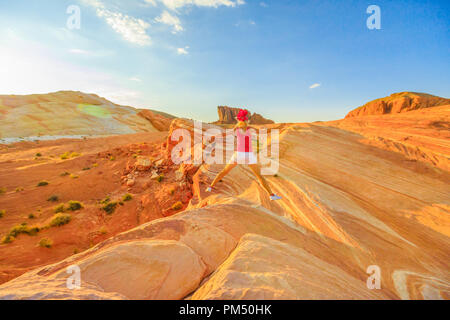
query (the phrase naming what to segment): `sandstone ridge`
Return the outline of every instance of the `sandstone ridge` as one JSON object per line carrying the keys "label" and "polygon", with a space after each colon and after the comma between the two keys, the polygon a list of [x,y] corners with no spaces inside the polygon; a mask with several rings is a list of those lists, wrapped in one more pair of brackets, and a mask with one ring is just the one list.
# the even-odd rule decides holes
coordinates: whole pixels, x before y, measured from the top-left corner
{"label": "sandstone ridge", "polygon": [[346,116],[346,118],[361,117],[361,116],[374,115],[391,114],[402,113],[415,110],[450,104],[450,99],[443,98],[424,93],[406,92],[402,92],[398,93],[394,93],[387,97],[377,99],[367,103],[364,105],[350,112]]}

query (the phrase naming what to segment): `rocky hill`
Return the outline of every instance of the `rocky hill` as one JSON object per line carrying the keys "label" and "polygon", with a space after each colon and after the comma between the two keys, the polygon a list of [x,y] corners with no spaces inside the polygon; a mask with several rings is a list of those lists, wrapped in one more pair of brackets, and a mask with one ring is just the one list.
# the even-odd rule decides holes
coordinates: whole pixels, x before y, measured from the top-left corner
{"label": "rocky hill", "polygon": [[[233,108],[226,106],[218,106],[218,110],[219,120],[214,124],[233,124],[237,123],[236,117],[240,109],[241,108]],[[252,114],[250,112],[249,117],[249,123],[252,124],[272,124],[275,122],[273,121],[265,118],[259,114],[256,113]]]}
{"label": "rocky hill", "polygon": [[24,138],[39,139],[39,137],[54,136],[66,137],[128,134],[142,132],[151,132],[168,129],[167,121],[172,120],[172,116],[149,110],[140,110],[130,107],[115,104],[95,94],[89,94],[72,91],[62,91],[54,93],[27,95],[0,95],[0,141],[12,142]]}
{"label": "rocky hill", "polygon": [[393,114],[406,112],[414,110],[450,104],[450,99],[443,98],[424,93],[406,92],[401,92],[399,93],[395,93],[387,97],[377,99],[367,103],[364,105],[348,113],[346,118],[360,117],[363,116],[372,115]]}

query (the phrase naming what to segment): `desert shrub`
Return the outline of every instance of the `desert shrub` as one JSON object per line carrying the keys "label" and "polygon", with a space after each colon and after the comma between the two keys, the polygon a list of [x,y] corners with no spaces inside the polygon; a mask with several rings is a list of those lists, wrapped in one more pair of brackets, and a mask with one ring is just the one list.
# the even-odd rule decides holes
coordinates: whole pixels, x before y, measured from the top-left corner
{"label": "desert shrub", "polygon": [[108,196],[100,202],[102,203],[100,204],[106,204],[110,202],[111,200],[109,196]]}
{"label": "desert shrub", "polygon": [[111,156],[110,159],[110,161],[115,161],[116,159],[116,157],[115,156]]}
{"label": "desert shrub", "polygon": [[58,213],[56,214],[55,214],[50,222],[50,225],[51,227],[62,226],[70,222],[71,220],[71,216],[70,214]]}
{"label": "desert shrub", "polygon": [[103,234],[107,234],[108,232],[105,226],[102,226],[99,230],[100,233]]}
{"label": "desert shrub", "polygon": [[89,170],[92,168],[88,167],[86,167],[81,170],[85,171]]}
{"label": "desert shrub", "polygon": [[0,218],[2,218],[6,213],[6,211],[4,210],[0,210]]}
{"label": "desert shrub", "polygon": [[43,155],[40,153],[36,153],[35,155],[36,157],[40,157]]}
{"label": "desert shrub", "polygon": [[127,201],[131,201],[133,198],[131,194],[128,193],[124,195],[122,199],[122,201],[126,202]]}
{"label": "desert shrub", "polygon": [[50,202],[55,202],[59,201],[59,197],[56,195],[52,195],[46,200]]}
{"label": "desert shrub", "polygon": [[102,208],[108,215],[113,214],[116,209],[118,203],[116,202],[110,202],[106,204],[105,204]]}
{"label": "desert shrub", "polygon": [[60,204],[54,208],[54,212],[57,213],[63,213],[65,210],[64,204]]}
{"label": "desert shrub", "polygon": [[96,167],[98,167],[98,163],[95,163],[91,166],[95,168]]}
{"label": "desert shrub", "polygon": [[72,174],[71,173],[70,178],[75,179],[79,178],[79,176],[74,174]]}
{"label": "desert shrub", "polygon": [[30,219],[33,219],[37,217],[32,213],[28,215],[29,220]]}
{"label": "desert shrub", "polygon": [[62,177],[70,175],[70,173],[68,172],[64,172],[59,175],[62,176]]}
{"label": "desert shrub", "polygon": [[14,237],[8,234],[9,235],[4,236],[1,241],[1,244],[7,244],[12,242],[16,239]]}
{"label": "desert shrub", "polygon": [[6,193],[6,188],[2,187],[0,187],[0,195]]}
{"label": "desert shrub", "polygon": [[22,187],[17,187],[15,190],[15,192],[19,192],[24,191],[24,188]]}
{"label": "desert shrub", "polygon": [[69,155],[70,156],[68,152],[63,153],[61,156],[60,154],[60,159],[63,160],[69,159]]}
{"label": "desert shrub", "polygon": [[170,196],[171,195],[174,195],[175,191],[175,188],[171,188],[169,191]]}
{"label": "desert shrub", "polygon": [[40,228],[35,226],[36,227],[29,227],[26,223],[22,223],[22,224],[14,226],[15,227],[11,228],[8,235],[9,235],[15,238],[19,235],[21,234],[36,235],[40,230]]}
{"label": "desert shrub", "polygon": [[71,152],[73,153],[67,152],[66,152],[59,156],[62,160],[66,160],[70,158],[74,158],[79,156],[82,154],[75,152]]}
{"label": "desert shrub", "polygon": [[74,201],[72,200],[68,202],[68,206],[67,210],[74,211],[80,210],[80,209],[84,208],[83,204],[81,202],[77,201]]}
{"label": "desert shrub", "polygon": [[44,238],[40,240],[38,244],[39,244],[40,247],[47,248],[51,248],[53,244],[53,241],[51,239],[47,238]]}
{"label": "desert shrub", "polygon": [[160,174],[162,175],[159,175],[156,179],[156,181],[161,182],[163,181],[164,177],[164,175]]}
{"label": "desert shrub", "polygon": [[44,180],[42,181],[40,181],[37,185],[38,187],[45,186],[46,186],[50,183]]}
{"label": "desert shrub", "polygon": [[176,203],[172,205],[172,209],[176,211],[182,209],[183,205],[181,201],[180,201],[176,202]]}

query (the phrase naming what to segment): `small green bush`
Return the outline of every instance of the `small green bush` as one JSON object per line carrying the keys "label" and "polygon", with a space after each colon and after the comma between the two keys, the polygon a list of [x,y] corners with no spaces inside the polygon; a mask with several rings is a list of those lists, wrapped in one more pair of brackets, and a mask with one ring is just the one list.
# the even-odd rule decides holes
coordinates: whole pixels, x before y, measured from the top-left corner
{"label": "small green bush", "polygon": [[173,206],[172,204],[172,209],[175,211],[177,211],[181,209],[182,209],[183,205],[181,201],[176,202]]}
{"label": "small green bush", "polygon": [[82,203],[78,201],[74,201],[72,200],[68,202],[68,206],[67,210],[74,211],[80,210],[84,207]]}
{"label": "small green bush", "polygon": [[29,227],[26,223],[22,223],[22,224],[14,226],[14,227],[10,229],[9,234],[11,236],[15,238],[20,234],[36,235],[40,230],[40,228],[38,227]]}
{"label": "small green bush", "polygon": [[37,157],[41,157],[43,155],[40,153],[36,153],[35,157],[36,156]]}
{"label": "small green bush", "polygon": [[158,181],[159,183],[163,181],[164,177],[164,175],[159,175],[156,179],[157,183]]}
{"label": "small green bush", "polygon": [[55,202],[59,201],[59,197],[56,195],[52,195],[46,200],[50,202]]}
{"label": "small green bush", "polygon": [[108,196],[100,202],[102,203],[100,204],[106,204],[110,202],[111,200],[109,196]]}
{"label": "small green bush", "polygon": [[92,168],[88,167],[86,167],[81,170],[85,171],[89,170]]}
{"label": "small green bush", "polygon": [[0,218],[2,218],[6,213],[6,211],[4,210],[0,210]]}
{"label": "small green bush", "polygon": [[37,217],[32,213],[28,215],[29,220],[30,219],[33,219]]}
{"label": "small green bush", "polygon": [[64,204],[60,204],[54,208],[54,212],[57,213],[63,213],[65,210]]}
{"label": "small green bush", "polygon": [[51,248],[53,244],[53,241],[51,239],[47,238],[44,238],[40,240],[38,244],[39,244],[40,247],[47,248]]}
{"label": "small green bush", "polygon": [[38,187],[45,186],[49,185],[49,182],[45,181],[40,181],[37,185]]}
{"label": "small green bush", "polygon": [[70,173],[68,172],[64,172],[59,175],[62,176],[62,177],[70,175]]}
{"label": "small green bush", "polygon": [[131,201],[133,198],[131,194],[128,193],[124,195],[122,199],[122,201],[126,202],[127,201]]}
{"label": "small green bush", "polygon": [[106,204],[101,208],[109,215],[113,214],[116,209],[118,203],[116,202],[110,202]]}
{"label": "small green bush", "polygon": [[8,234],[9,235],[4,236],[1,241],[1,244],[7,244],[12,242],[16,239],[14,237]]}
{"label": "small green bush", "polygon": [[70,178],[75,179],[79,178],[79,176],[74,174],[70,174]]}
{"label": "small green bush", "polygon": [[0,188],[0,195],[6,193],[7,190],[5,189],[7,188],[1,187]]}
{"label": "small green bush", "polygon": [[53,227],[57,227],[62,226],[70,222],[71,220],[71,216],[70,214],[58,213],[56,214],[55,214],[50,222],[50,226]]}
{"label": "small green bush", "polygon": [[24,188],[22,187],[17,187],[15,190],[15,192],[19,192],[24,191]]}

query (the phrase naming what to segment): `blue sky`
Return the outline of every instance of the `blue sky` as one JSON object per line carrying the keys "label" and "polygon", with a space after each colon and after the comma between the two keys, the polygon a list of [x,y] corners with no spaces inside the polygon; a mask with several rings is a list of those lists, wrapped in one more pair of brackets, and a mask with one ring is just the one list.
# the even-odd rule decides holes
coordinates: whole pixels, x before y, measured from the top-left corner
{"label": "blue sky", "polygon": [[[77,90],[96,93],[120,104],[157,109],[181,116],[209,121],[217,120],[216,105],[244,107],[277,121],[296,122],[339,119],[352,109],[370,100],[401,91],[415,91],[450,97],[450,1],[423,1],[281,0],[122,0],[18,0],[14,1],[0,0],[0,94],[44,93],[60,90]],[[366,25],[368,5],[377,4],[381,10],[381,30],[369,30]],[[78,5],[81,11],[81,28],[70,30],[65,26],[69,16],[66,12],[69,5]]]}

